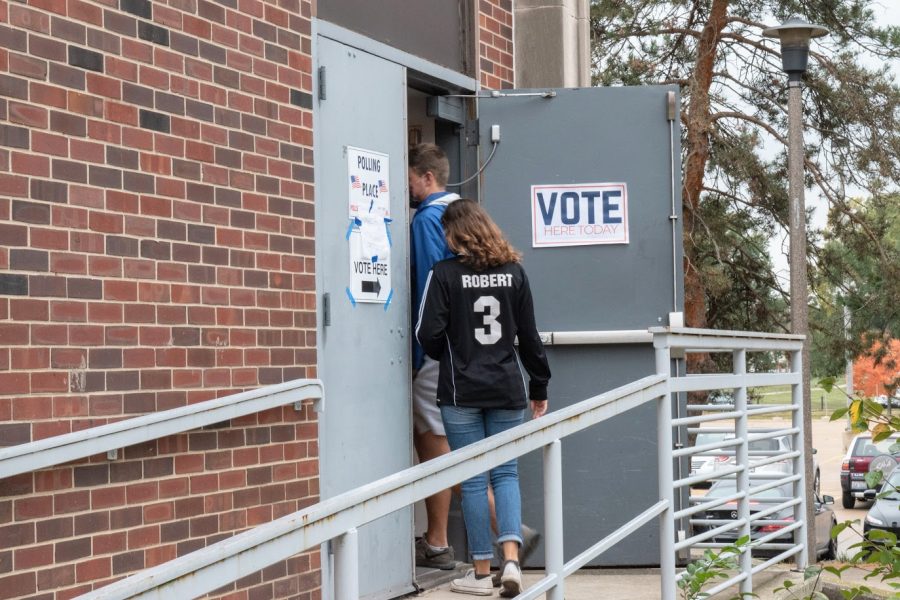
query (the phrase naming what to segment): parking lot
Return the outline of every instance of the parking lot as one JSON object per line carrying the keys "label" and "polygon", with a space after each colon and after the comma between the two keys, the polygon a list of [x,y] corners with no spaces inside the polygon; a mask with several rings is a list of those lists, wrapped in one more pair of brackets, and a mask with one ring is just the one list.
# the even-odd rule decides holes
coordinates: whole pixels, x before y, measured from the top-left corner
{"label": "parking lot", "polygon": [[[849,520],[858,520],[860,532],[862,527],[862,522],[871,503],[867,502],[857,501],[854,509],[843,509],[841,505],[841,489],[839,476],[841,463],[846,451],[846,445],[852,438],[852,434],[846,434],[846,420],[831,422],[828,417],[815,417],[812,422],[813,447],[817,449],[816,457],[818,461],[821,475],[821,494],[833,496],[836,504],[831,505],[838,522]],[[860,536],[849,529],[843,532],[839,538],[838,551],[839,556],[853,552],[848,548],[860,540]],[[762,420],[752,419],[751,428],[784,427],[787,420]]]}
{"label": "parking lot", "polygon": [[[841,462],[846,452],[846,445],[853,437],[845,434],[846,420],[831,422],[826,418],[814,419],[812,429],[814,447],[818,449],[817,456],[820,465],[822,493],[835,497],[835,503],[832,507],[839,523],[846,520],[858,520],[860,532],[862,527],[862,522],[871,503],[858,501],[853,509],[843,509],[841,505],[841,489],[839,477]],[[838,548],[839,558],[843,555],[852,553],[849,547],[860,540],[860,536],[849,529],[840,535]]]}

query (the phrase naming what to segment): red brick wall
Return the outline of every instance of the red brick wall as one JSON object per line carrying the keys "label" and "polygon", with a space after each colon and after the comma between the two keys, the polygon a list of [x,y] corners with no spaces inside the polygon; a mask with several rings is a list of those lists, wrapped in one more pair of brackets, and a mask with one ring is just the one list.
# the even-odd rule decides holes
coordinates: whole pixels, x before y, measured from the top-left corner
{"label": "red brick wall", "polygon": [[[313,221],[310,2],[306,0],[0,0],[0,445],[12,445],[203,400],[243,389],[316,374]],[[65,598],[108,580],[159,563],[315,502],[319,495],[315,413],[287,408],[126,449],[117,461],[101,458],[0,481],[0,597]],[[318,555],[312,552],[229,586],[233,597],[319,597]]]}
{"label": "red brick wall", "polygon": [[477,0],[479,8],[478,23],[478,49],[480,81],[481,85],[489,89],[506,89],[515,87],[513,40],[513,0]]}

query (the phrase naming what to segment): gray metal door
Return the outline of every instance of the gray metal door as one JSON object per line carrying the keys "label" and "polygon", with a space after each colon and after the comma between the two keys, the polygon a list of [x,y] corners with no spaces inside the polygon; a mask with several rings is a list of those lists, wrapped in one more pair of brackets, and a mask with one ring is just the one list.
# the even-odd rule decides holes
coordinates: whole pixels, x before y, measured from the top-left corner
{"label": "gray metal door", "polygon": [[[589,331],[634,330],[668,324],[668,313],[682,310],[681,236],[670,220],[674,198],[676,216],[681,214],[679,190],[680,167],[672,174],[673,157],[679,156],[677,116],[670,122],[667,107],[667,87],[560,89],[553,98],[516,89],[511,96],[480,100],[479,115],[483,156],[491,150],[491,127],[499,124],[500,144],[483,177],[482,201],[523,256],[533,291],[538,326],[541,331]],[[647,405],[563,441],[566,558],[573,557],[656,501],[656,433],[654,405]],[[548,346],[551,370],[550,409],[560,408],[654,372],[653,351],[649,344],[609,346]],[[650,524],[598,559],[600,565],[658,565],[658,528]],[[528,456],[521,460],[524,522],[542,527],[541,457]],[[592,234],[608,224],[627,227],[627,243],[556,246],[551,244],[592,242],[579,235],[579,224]],[[600,183],[593,192],[579,193],[554,186]],[[614,241],[624,230],[610,226],[606,241]],[[530,565],[542,563],[541,548]]]}
{"label": "gray metal door", "polygon": [[[406,68],[324,37],[317,37],[317,68],[324,68],[324,94],[319,93],[315,122],[316,208],[315,231],[319,298],[318,339],[319,374],[325,385],[325,410],[320,416],[320,496],[324,499],[412,466],[409,353],[408,246],[408,221],[406,191]],[[380,519],[360,530],[360,596],[366,598],[389,598],[412,590],[412,513],[407,509]],[[351,245],[360,234],[349,214],[349,199],[360,189],[352,178],[364,173],[348,166],[348,156],[361,154],[373,157],[382,172],[378,177],[374,200],[389,211],[390,258],[386,262],[390,277],[356,279],[351,274]]]}

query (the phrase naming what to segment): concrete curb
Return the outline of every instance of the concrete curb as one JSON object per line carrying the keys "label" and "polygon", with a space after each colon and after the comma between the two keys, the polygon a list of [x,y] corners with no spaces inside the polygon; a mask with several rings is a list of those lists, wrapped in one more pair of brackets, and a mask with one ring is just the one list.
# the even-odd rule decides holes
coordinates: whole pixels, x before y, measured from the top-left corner
{"label": "concrete curb", "polygon": [[[831,582],[824,582],[820,591],[830,600],[844,600],[845,596],[841,593],[848,588],[848,585],[841,585]],[[867,593],[854,597],[854,600],[884,600],[888,598],[895,598],[894,593],[886,590],[872,589],[871,593]]]}
{"label": "concrete curb", "polygon": [[[817,583],[822,584],[820,579],[813,577],[797,583],[788,589],[773,593],[772,600],[796,600],[807,597],[817,589],[821,590],[822,585],[816,585]],[[795,574],[801,575],[799,572]]]}
{"label": "concrete curb", "polygon": [[[824,573],[819,577],[814,577],[804,580],[794,580],[802,577],[802,573],[791,571],[784,573],[785,577],[778,581],[774,580],[765,587],[770,587],[772,583],[776,583],[775,587],[780,587],[785,579],[791,579],[795,584],[791,588],[777,592],[773,592],[771,596],[759,596],[779,600],[798,600],[806,598],[815,591],[819,591],[830,600],[844,600],[845,597],[842,592],[858,585],[866,585],[872,592],[855,597],[854,600],[883,600],[896,597],[893,591],[876,587],[882,582],[878,581],[865,581],[861,580],[851,572],[849,579],[841,580],[828,573]],[[760,591],[764,591],[763,587]]]}

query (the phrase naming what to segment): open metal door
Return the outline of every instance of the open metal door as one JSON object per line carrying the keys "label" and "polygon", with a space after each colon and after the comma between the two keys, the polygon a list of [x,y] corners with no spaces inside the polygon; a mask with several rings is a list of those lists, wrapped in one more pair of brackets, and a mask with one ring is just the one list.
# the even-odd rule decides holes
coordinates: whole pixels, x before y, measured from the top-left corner
{"label": "open metal door", "polygon": [[[321,498],[328,498],[412,466],[409,353],[408,234],[406,158],[406,68],[319,35],[316,48],[318,83],[315,130],[316,200],[315,230],[319,311],[317,322],[319,375],[325,386],[325,406],[319,425]],[[359,531],[359,592],[361,598],[391,598],[413,590],[412,515],[408,508],[371,523]],[[328,556],[322,556],[326,574]]]}
{"label": "open metal door", "polygon": [[[482,202],[514,244],[522,253],[533,291],[538,327],[543,332],[638,330],[668,324],[669,313],[682,311],[681,223],[669,217],[681,215],[678,119],[674,87],[640,87],[510,91],[508,95],[478,100],[482,157],[492,150],[492,127],[499,126],[499,145],[482,178]],[[566,559],[573,557],[657,501],[655,405],[641,407],[563,441]],[[550,409],[563,407],[655,372],[652,345],[646,344],[547,346],[553,376],[550,386]],[[597,565],[658,565],[658,527],[653,522],[598,558]],[[521,462],[524,522],[542,529],[541,456],[527,456]],[[544,559],[540,548],[528,565],[536,566]]]}

